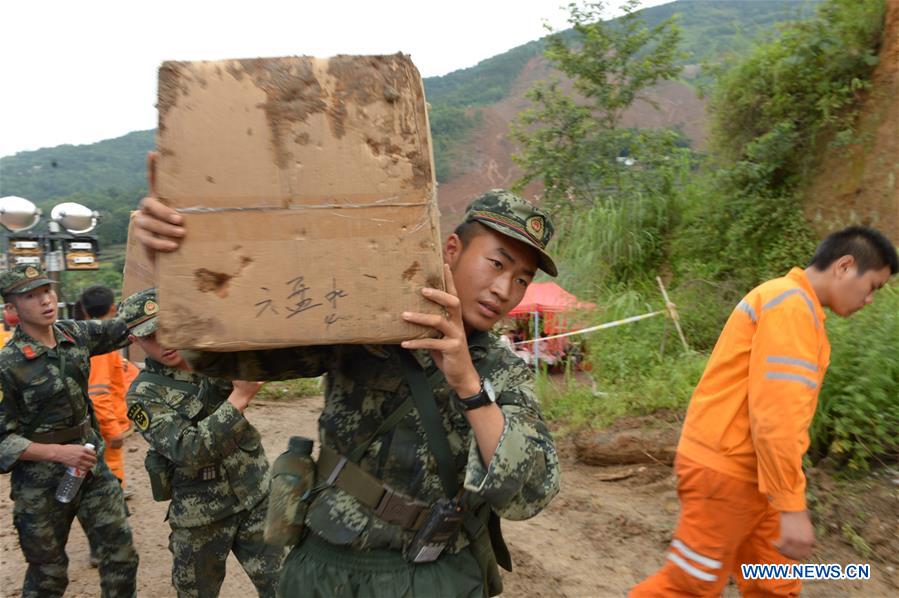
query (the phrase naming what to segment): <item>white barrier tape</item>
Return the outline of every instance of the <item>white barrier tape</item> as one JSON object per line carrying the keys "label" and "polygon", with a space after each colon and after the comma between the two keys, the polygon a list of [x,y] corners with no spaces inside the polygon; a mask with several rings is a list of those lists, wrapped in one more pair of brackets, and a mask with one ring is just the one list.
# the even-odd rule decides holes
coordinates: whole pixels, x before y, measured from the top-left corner
{"label": "white barrier tape", "polygon": [[566,333],[543,337],[536,339],[522,341],[514,343],[514,346],[523,345],[541,341],[577,335],[618,326],[638,321],[666,313],[668,310],[660,310],[649,313],[622,319]]}

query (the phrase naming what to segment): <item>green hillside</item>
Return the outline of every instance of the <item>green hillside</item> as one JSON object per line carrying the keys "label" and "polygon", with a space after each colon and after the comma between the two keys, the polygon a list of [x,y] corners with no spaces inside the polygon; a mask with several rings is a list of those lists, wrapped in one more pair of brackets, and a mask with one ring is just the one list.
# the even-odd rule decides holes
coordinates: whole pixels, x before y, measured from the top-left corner
{"label": "green hillside", "polygon": [[645,10],[641,12],[647,25],[654,26],[675,14],[679,14],[679,24],[682,30],[681,47],[687,57],[683,62],[687,64],[696,64],[704,62],[716,62],[730,55],[747,53],[762,39],[776,35],[778,23],[812,16],[817,0],[681,0]]}
{"label": "green hillside", "polygon": [[155,130],[133,132],[121,137],[86,145],[64,145],[32,151],[18,153],[12,156],[0,158],[0,195],[18,195],[39,203],[43,200],[59,198],[78,192],[107,194],[145,187],[146,153],[155,146]]}
{"label": "green hillside", "polygon": [[[123,242],[127,212],[135,206],[145,189],[145,155],[154,145],[154,131],[137,131],[118,138],[80,146],[66,145],[26,152],[0,158],[0,195],[19,195],[30,199],[46,210],[59,201],[79,201],[103,213],[105,219],[99,232],[103,244]],[[536,40],[482,61],[475,66],[437,77],[425,78],[424,83],[431,108],[430,116],[434,143],[438,180],[445,181],[460,173],[460,160],[470,153],[467,143],[479,122],[478,107],[490,105],[506,97],[526,63],[543,52],[543,40]],[[811,1],[779,0],[679,0],[675,2],[643,10],[642,16],[650,26],[678,13],[687,63],[714,62],[730,53],[743,51],[758,37],[776,34],[776,24],[808,12]]]}

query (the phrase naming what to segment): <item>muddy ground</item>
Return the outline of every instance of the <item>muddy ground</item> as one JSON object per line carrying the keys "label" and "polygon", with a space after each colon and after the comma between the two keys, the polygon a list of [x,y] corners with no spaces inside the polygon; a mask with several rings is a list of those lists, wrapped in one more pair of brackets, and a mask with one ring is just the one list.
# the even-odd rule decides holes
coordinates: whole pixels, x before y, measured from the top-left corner
{"label": "muddy ground", "polygon": [[[678,508],[671,468],[658,464],[593,467],[577,463],[567,442],[562,442],[563,464],[563,491],[542,514],[526,522],[504,522],[504,529],[515,563],[514,571],[505,575],[506,596],[624,596],[628,588],[661,566]],[[137,434],[126,440],[127,481],[136,494],[129,504],[135,541],[141,560],[138,578],[140,595],[161,598],[176,596],[170,582],[171,557],[167,549],[169,526],[164,522],[165,504],[153,502],[142,463],[147,444]],[[899,575],[889,557],[884,560],[861,558],[835,534],[821,541],[813,560],[817,562],[872,562],[872,580],[863,582],[818,582],[805,585],[806,596],[895,596],[899,591]],[[248,418],[261,430],[270,460],[282,451],[290,434],[315,435],[315,421],[322,405],[321,398],[274,400],[260,400],[248,409]],[[25,569],[12,522],[7,476],[0,476],[0,596],[18,596]],[[89,567],[86,539],[76,521],[68,544],[70,585],[66,596],[99,596],[98,572]],[[254,595],[250,582],[232,556],[221,596],[238,598]],[[888,484],[885,497],[886,513],[879,516],[890,530],[897,525],[896,508],[899,503],[899,487],[890,496]],[[731,586],[725,596],[738,595]]]}

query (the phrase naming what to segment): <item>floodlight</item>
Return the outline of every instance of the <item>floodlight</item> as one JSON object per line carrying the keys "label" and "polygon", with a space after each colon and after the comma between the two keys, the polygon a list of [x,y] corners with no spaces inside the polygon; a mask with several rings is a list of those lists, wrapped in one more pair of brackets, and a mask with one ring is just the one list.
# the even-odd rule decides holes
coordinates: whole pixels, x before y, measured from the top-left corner
{"label": "floodlight", "polygon": [[96,227],[98,216],[97,212],[93,211],[86,207],[80,204],[72,202],[65,202],[54,207],[51,212],[51,219],[64,227],[69,233],[76,234],[81,234],[88,233]]}
{"label": "floodlight", "polygon": [[11,232],[18,232],[25,231],[35,226],[38,222],[42,213],[40,209],[36,207],[34,203],[24,198],[16,196],[8,196],[0,198],[0,224],[5,228]]}

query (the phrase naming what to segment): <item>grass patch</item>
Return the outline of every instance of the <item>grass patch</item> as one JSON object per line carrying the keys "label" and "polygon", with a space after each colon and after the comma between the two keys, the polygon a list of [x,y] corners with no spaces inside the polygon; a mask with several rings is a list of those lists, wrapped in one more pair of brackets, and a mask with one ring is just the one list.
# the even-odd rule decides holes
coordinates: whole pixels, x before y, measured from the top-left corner
{"label": "grass patch", "polygon": [[[570,374],[553,377],[542,374],[537,377],[536,386],[545,416],[559,425],[562,432],[585,427],[600,429],[607,426],[619,417],[627,415],[646,415],[659,410],[684,410],[706,364],[707,354],[693,351],[685,352],[681,346],[671,322],[661,316],[593,333],[586,337],[584,351],[591,369],[577,376]],[[596,324],[659,309],[661,302],[658,291],[647,288],[645,292],[620,290],[606,292],[596,300],[595,320],[584,325]],[[680,310],[690,308],[681,304]]]}

